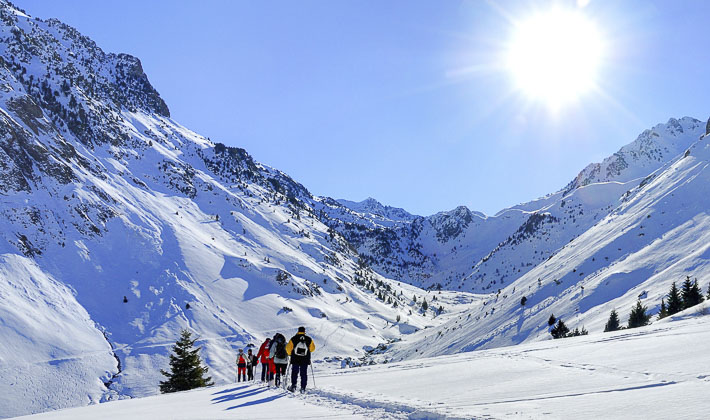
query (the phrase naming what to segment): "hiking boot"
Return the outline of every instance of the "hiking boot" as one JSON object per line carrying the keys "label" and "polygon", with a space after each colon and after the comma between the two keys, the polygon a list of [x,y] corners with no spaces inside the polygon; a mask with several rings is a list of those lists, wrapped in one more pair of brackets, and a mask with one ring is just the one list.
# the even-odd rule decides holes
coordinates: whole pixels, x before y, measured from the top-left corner
{"label": "hiking boot", "polygon": [[288,387],[287,390],[291,392],[294,392],[295,390],[295,386],[292,385]]}

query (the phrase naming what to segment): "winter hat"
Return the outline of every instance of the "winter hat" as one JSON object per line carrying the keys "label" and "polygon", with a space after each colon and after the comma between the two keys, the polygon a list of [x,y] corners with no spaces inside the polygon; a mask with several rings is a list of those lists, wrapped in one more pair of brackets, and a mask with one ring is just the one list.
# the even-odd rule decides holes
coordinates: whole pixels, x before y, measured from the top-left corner
{"label": "winter hat", "polygon": [[304,326],[300,326],[298,329],[298,332],[303,332],[304,334],[306,330]]}

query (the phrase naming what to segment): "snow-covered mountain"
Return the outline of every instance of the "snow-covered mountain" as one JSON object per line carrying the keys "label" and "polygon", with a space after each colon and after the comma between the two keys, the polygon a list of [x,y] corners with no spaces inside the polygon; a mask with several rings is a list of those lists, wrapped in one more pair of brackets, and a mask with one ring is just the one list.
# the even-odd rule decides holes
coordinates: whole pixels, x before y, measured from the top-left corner
{"label": "snow-covered mountain", "polygon": [[103,52],[94,42],[57,20],[37,20],[5,0],[0,0],[0,338],[0,417],[158,393],[159,369],[167,367],[167,355],[182,327],[198,334],[203,356],[217,384],[234,380],[234,349],[257,344],[278,330],[288,335],[304,324],[319,346],[315,357],[320,365],[340,366],[344,357],[384,360],[417,358],[547,339],[547,319],[552,312],[572,326],[598,331],[613,307],[623,314],[639,296],[653,309],[671,282],[690,276],[708,279],[708,165],[710,158],[705,124],[692,118],[672,119],[649,130],[603,162],[590,165],[560,191],[488,216],[462,207],[424,217],[368,199],[360,202],[312,196],[307,188],[280,171],[255,161],[246,151],[201,137],[170,118],[169,108],[149,82],[137,57]]}
{"label": "snow-covered mountain", "polygon": [[336,200],[337,202],[355,212],[380,221],[380,224],[385,224],[388,220],[391,224],[395,224],[398,222],[405,222],[414,220],[417,216],[410,214],[405,209],[384,205],[373,198],[370,197],[360,202],[355,202],[343,199]]}
{"label": "snow-covered mountain", "polygon": [[[637,139],[600,163],[591,164],[564,188],[553,194],[503,210],[491,217],[462,207],[426,217],[388,219],[389,223],[383,223],[379,213],[363,211],[363,205],[340,201],[359,216],[349,218],[335,205],[325,211],[333,217],[329,224],[351,242],[375,270],[384,275],[428,289],[444,289],[486,293],[494,292],[512,282],[551,256],[571,240],[580,235],[616,208],[622,195],[644,182],[646,176],[668,164],[669,160],[684,152],[705,133],[705,124],[695,119],[687,117],[680,119],[672,119],[643,132]],[[368,208],[381,208],[385,206],[369,202]]]}
{"label": "snow-covered mountain", "polygon": [[[600,333],[612,309],[616,309],[625,323],[631,308],[638,298],[655,315],[672,282],[680,283],[688,276],[697,279],[704,291],[709,290],[710,260],[710,136],[704,135],[682,153],[645,178],[622,196],[619,204],[585,231],[515,280],[464,314],[438,327],[420,332],[392,348],[388,356],[400,359],[429,355],[450,354],[477,349],[502,346],[549,338],[547,321],[551,314],[562,319],[572,328],[584,327],[591,332]],[[526,238],[529,248],[535,246],[536,236]],[[581,191],[596,184],[590,184],[576,191]]]}
{"label": "snow-covered mountain", "polygon": [[159,369],[167,367],[167,355],[181,328],[191,328],[199,337],[203,356],[218,384],[234,379],[234,349],[257,344],[278,330],[288,335],[304,324],[318,345],[318,361],[364,356],[369,349],[436,322],[405,305],[406,300],[424,291],[389,280],[371,270],[343,237],[320,221],[317,213],[322,201],[282,172],[254,161],[246,151],[210,141],[170,120],[168,107],[150,84],[136,57],[104,52],[90,40],[60,21],[35,19],[6,1],[0,1],[0,248],[0,417],[158,392]]}

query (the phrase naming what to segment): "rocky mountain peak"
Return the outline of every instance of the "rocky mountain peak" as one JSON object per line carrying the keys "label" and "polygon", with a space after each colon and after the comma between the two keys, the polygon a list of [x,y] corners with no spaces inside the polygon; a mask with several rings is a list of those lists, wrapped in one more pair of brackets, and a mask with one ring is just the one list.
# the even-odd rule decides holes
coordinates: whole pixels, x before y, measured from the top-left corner
{"label": "rocky mountain peak", "polygon": [[576,178],[563,189],[563,194],[567,195],[576,189],[593,183],[615,181],[625,182],[635,178],[642,177],[662,166],[669,159],[681,153],[686,149],[703,134],[702,122],[694,118],[684,117],[679,119],[671,118],[666,124],[658,124],[652,128],[644,130],[635,141],[623,147],[618,151],[601,162],[590,164],[578,174]]}
{"label": "rocky mountain peak", "polygon": [[414,220],[417,216],[413,215],[402,208],[393,207],[388,205],[384,205],[372,197],[369,197],[362,201],[357,202],[341,199],[337,200],[338,203],[358,213],[368,215],[366,214],[382,217],[396,222],[403,221],[409,221]]}
{"label": "rocky mountain peak", "polygon": [[90,39],[82,35],[75,29],[55,19],[44,20],[30,17],[6,0],[0,3],[0,66],[9,72],[6,82],[18,82],[10,89],[27,95],[45,111],[47,119],[62,132],[73,135],[90,148],[98,144],[120,144],[128,137],[119,120],[122,112],[141,112],[167,117],[171,116],[168,107],[145,75],[140,60],[128,54],[107,54]]}

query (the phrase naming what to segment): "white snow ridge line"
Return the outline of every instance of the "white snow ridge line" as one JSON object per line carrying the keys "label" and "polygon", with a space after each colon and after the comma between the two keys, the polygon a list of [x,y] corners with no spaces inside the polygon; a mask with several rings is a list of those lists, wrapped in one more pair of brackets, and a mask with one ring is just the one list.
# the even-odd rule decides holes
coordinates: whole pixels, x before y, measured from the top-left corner
{"label": "white snow ridge line", "polygon": [[310,389],[307,394],[326,398],[347,405],[353,405],[368,410],[380,409],[394,418],[398,418],[416,420],[463,420],[468,419],[463,417],[451,416],[408,404],[404,404],[400,402],[385,401],[361,396],[356,396],[348,393],[336,392],[331,390],[315,389]]}

